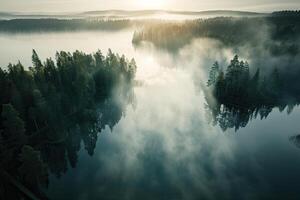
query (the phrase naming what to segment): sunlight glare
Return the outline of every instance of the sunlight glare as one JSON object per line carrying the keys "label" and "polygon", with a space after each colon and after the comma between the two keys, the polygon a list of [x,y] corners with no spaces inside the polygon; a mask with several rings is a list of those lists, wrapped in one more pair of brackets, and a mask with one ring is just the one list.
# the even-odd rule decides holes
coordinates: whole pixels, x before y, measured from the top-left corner
{"label": "sunlight glare", "polygon": [[160,9],[165,6],[166,2],[166,0],[137,0],[139,5],[139,7],[143,8],[144,9]]}

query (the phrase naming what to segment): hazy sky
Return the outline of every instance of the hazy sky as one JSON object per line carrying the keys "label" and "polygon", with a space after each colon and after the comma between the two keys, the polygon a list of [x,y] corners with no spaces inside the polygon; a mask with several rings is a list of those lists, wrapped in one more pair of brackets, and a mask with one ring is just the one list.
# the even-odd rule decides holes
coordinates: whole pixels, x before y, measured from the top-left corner
{"label": "hazy sky", "polygon": [[155,0],[0,0],[0,11],[36,12],[62,12],[66,11],[70,12],[75,11],[99,10],[114,9],[161,9],[184,10],[204,10],[225,9],[255,11],[267,11],[289,9],[300,9],[300,0],[225,0]]}

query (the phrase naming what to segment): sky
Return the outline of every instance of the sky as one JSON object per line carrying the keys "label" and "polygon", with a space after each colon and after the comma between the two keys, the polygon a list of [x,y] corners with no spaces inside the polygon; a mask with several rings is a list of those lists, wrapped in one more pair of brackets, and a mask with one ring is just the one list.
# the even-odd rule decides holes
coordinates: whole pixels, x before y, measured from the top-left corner
{"label": "sky", "polygon": [[235,10],[267,12],[277,10],[296,9],[300,10],[300,0],[225,0],[154,0],[0,0],[0,11],[4,11],[9,12],[13,11],[18,12],[75,12],[97,10],[122,9],[127,10],[152,9],[179,10],[201,11],[204,10]]}

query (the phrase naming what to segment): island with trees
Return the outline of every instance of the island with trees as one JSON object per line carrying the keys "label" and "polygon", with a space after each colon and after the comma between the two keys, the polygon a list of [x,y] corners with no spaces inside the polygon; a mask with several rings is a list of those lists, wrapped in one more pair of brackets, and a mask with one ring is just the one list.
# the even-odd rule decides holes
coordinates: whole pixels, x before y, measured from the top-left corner
{"label": "island with trees", "polygon": [[211,118],[214,124],[219,124],[224,131],[228,128],[234,128],[237,130],[242,127],[245,127],[251,119],[259,116],[262,118],[266,118],[274,108],[278,108],[281,112],[287,108],[288,113],[292,112],[293,108],[300,104],[300,91],[298,87],[300,83],[299,79],[300,71],[295,70],[291,73],[274,68],[271,72],[266,73],[261,73],[260,68],[256,69],[255,73],[251,74],[249,64],[245,61],[241,61],[237,55],[230,61],[230,63],[225,69],[217,62],[211,67],[205,91],[207,103],[207,107]]}

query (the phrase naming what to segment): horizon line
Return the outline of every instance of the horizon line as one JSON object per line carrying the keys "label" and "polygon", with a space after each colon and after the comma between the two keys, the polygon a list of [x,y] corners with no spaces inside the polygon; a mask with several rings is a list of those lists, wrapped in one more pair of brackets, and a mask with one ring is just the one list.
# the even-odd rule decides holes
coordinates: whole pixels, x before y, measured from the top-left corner
{"label": "horizon line", "polygon": [[102,10],[95,10],[75,11],[47,11],[4,11],[0,10],[0,13],[13,14],[82,14],[96,12],[174,12],[191,13],[212,12],[241,12],[250,13],[263,14],[281,11],[300,11],[296,9],[284,9],[280,10],[264,11],[252,11],[244,10],[224,9],[217,9],[197,10],[191,10],[171,9],[104,9]]}

